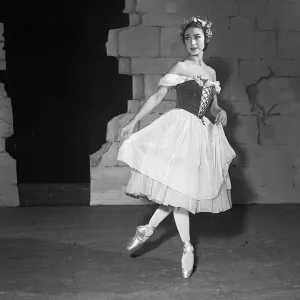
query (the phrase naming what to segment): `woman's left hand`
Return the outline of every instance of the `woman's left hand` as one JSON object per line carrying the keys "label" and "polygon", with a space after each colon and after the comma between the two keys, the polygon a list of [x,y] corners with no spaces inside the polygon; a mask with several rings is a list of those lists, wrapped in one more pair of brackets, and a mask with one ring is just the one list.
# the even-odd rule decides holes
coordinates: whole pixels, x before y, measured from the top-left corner
{"label": "woman's left hand", "polygon": [[221,123],[223,127],[226,126],[227,122],[227,113],[223,110],[221,110],[218,114],[215,121],[218,126]]}

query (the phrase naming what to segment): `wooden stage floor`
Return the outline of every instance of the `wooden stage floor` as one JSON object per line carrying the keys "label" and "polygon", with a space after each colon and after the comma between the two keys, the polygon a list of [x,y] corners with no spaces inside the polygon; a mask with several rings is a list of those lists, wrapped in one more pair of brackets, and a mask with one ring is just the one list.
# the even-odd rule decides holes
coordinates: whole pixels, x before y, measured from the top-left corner
{"label": "wooden stage floor", "polygon": [[181,268],[180,263],[182,247],[172,216],[165,220],[135,257],[130,257],[126,251],[126,244],[134,234],[136,226],[146,223],[156,206],[38,207],[0,208],[0,300],[92,300],[133,299],[146,300],[151,299],[168,300],[172,299],[181,300],[219,299],[242,300],[277,300],[300,299],[300,205],[285,204],[287,205],[235,205],[232,210],[216,215],[204,213],[191,216],[191,233],[197,258],[195,273],[187,280],[181,278]]}

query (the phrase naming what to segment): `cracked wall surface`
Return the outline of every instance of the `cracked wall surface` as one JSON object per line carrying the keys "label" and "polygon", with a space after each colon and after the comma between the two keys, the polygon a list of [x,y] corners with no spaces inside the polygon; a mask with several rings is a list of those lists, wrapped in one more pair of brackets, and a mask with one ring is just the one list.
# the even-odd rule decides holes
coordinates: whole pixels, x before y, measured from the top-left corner
{"label": "cracked wall surface", "polygon": [[[120,140],[118,131],[122,125],[127,122],[140,107],[145,99],[155,91],[158,81],[174,63],[186,55],[183,45],[178,36],[178,28],[185,16],[198,15],[212,21],[214,35],[205,54],[206,62],[215,69],[222,86],[222,92],[219,97],[219,105],[227,111],[229,119],[225,132],[237,155],[230,169],[232,181],[232,193],[234,203],[293,203],[300,202],[300,52],[300,2],[288,0],[158,0],[126,0],[124,12],[129,14],[129,27],[110,30],[106,47],[108,56],[115,56],[119,62],[119,74],[132,75],[133,99],[124,99],[128,104],[128,111],[109,122],[107,132],[107,143],[97,152],[91,156],[91,204],[140,204],[139,200],[133,200],[125,197],[123,192],[130,174],[129,168],[116,161]],[[139,122],[136,130],[148,125],[162,113],[174,107],[175,103],[175,94],[171,91],[154,111]],[[104,199],[109,196],[109,200]]]}
{"label": "cracked wall surface", "polygon": [[[18,206],[19,202],[17,186],[16,163],[14,159],[6,152],[5,147],[5,139],[13,134],[13,116],[12,112],[11,99],[8,97],[3,83],[0,82],[0,206]],[[6,68],[4,45],[4,27],[2,23],[0,23],[0,72],[4,72]]]}

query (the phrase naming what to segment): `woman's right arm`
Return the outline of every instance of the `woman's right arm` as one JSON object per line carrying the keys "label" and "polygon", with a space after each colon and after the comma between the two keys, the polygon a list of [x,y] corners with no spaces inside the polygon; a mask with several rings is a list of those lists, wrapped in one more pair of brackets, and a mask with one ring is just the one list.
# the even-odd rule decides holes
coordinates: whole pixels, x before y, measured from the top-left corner
{"label": "woman's right arm", "polygon": [[157,90],[146,100],[131,122],[133,126],[146,115],[152,111],[162,100],[168,92],[169,88],[164,86],[159,86]]}
{"label": "woman's right arm", "polygon": [[[122,128],[121,133],[121,137],[125,139],[129,137],[133,131],[134,128],[138,121],[139,121],[146,115],[152,111],[163,99],[168,92],[170,88],[171,87],[163,86],[159,86],[155,92],[147,99],[143,105],[139,110],[131,121]],[[181,67],[180,64],[181,63],[177,63],[169,70],[168,74],[180,74]]]}
{"label": "woman's right arm", "polygon": [[[157,90],[155,91],[153,95],[148,98],[140,109],[130,123],[134,125],[146,115],[152,111],[163,99],[168,92],[170,88],[170,87],[163,86],[159,86]],[[181,62],[177,62],[176,64],[172,66],[168,72],[168,74],[180,74],[182,71],[182,66]]]}

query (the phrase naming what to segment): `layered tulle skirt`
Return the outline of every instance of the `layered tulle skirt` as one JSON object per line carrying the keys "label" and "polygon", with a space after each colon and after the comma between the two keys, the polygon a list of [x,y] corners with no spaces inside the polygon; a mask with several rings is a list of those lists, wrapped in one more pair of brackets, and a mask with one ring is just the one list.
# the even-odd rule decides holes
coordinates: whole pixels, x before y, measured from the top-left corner
{"label": "layered tulle skirt", "polygon": [[117,160],[123,161],[131,167],[131,176],[126,189],[127,194],[136,197],[143,197],[160,204],[184,208],[192,213],[205,212],[218,213],[230,209],[232,205],[231,196],[231,184],[228,171],[230,163],[235,156],[235,152],[229,144],[225,135],[222,125],[212,124],[207,118],[203,117],[204,125],[198,117],[182,109],[172,109],[141,130],[131,135],[120,147]]}

